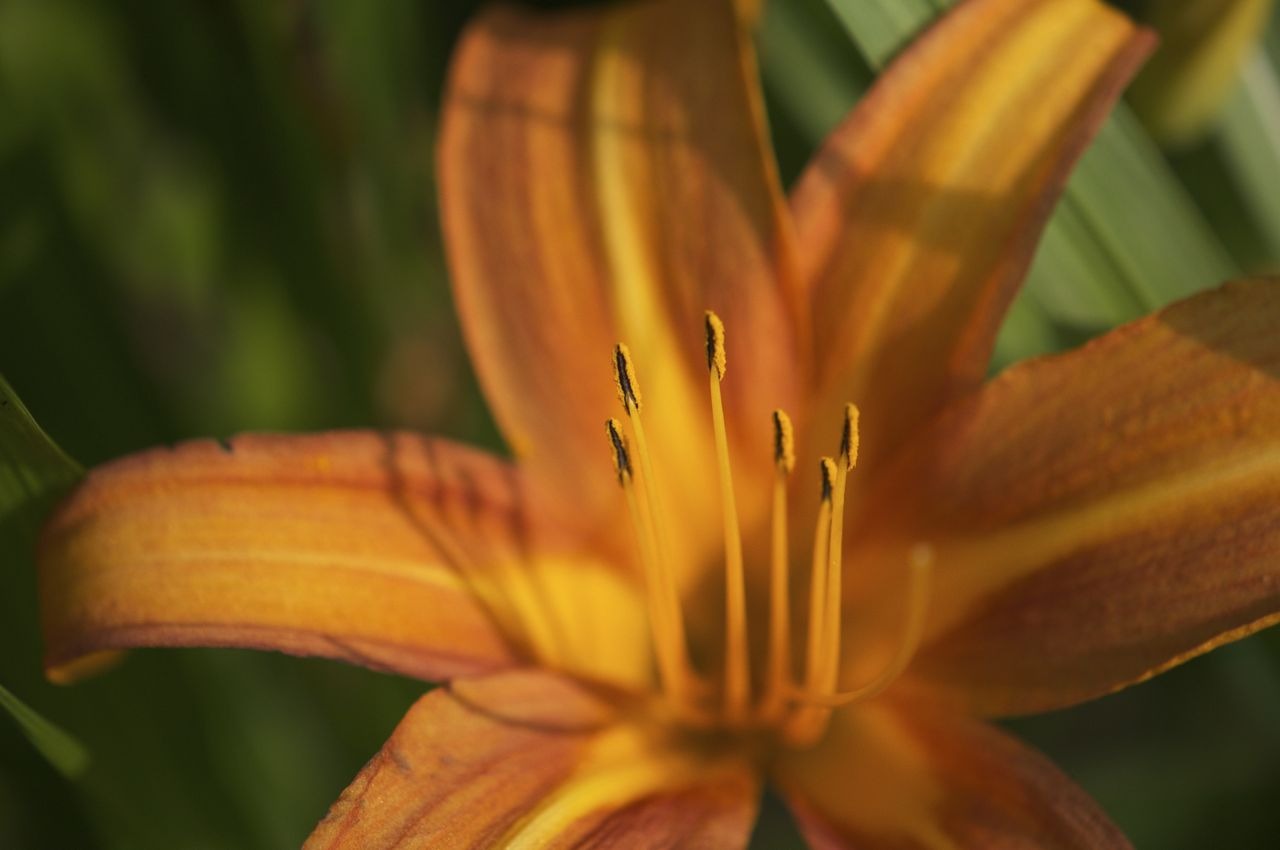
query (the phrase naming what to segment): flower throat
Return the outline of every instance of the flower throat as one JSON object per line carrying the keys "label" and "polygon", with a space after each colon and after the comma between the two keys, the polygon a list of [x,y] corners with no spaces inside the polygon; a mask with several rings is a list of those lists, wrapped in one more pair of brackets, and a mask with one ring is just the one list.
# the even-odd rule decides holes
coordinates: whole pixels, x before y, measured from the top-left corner
{"label": "flower throat", "polygon": [[806,744],[822,734],[831,709],[874,697],[896,680],[912,658],[922,631],[932,557],[928,547],[915,547],[909,559],[909,585],[902,631],[891,660],[875,678],[850,690],[840,690],[843,513],[847,478],[857,463],[859,410],[853,403],[845,406],[838,457],[820,460],[821,490],[809,571],[809,594],[803,671],[793,671],[788,527],[788,479],[795,466],[794,431],[790,418],[782,409],[772,412],[774,466],[768,594],[768,641],[761,681],[754,682],[749,649],[746,581],[721,388],[727,364],[724,324],[714,312],[705,312],[706,362],[724,533],[725,603],[724,665],[718,676],[696,671],[689,652],[683,614],[643,421],[639,384],[628,348],[619,342],[612,355],[619,398],[631,429],[629,438],[618,419],[608,419],[606,426],[618,479],[623,490],[643,566],[649,623],[663,697],[681,722],[697,726],[778,728],[791,744]]}

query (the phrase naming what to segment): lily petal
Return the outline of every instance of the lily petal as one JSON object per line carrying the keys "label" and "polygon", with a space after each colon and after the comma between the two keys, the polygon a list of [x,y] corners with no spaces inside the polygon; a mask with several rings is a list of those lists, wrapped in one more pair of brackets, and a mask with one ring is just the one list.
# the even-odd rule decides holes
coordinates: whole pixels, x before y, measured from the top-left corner
{"label": "lily petal", "polygon": [[[418,848],[670,847],[697,846],[732,848],[745,846],[755,814],[758,781],[741,763],[716,764],[669,748],[622,720],[601,728],[599,720],[610,715],[607,703],[567,681],[534,671],[520,671],[469,682],[465,698],[443,689],[424,696],[409,712],[384,747],[341,796],[304,846],[309,850]],[[554,723],[514,722],[493,706],[542,705]]]}
{"label": "lily petal", "polygon": [[921,505],[902,535],[933,544],[936,554],[935,594],[926,646],[911,669],[918,680],[982,713],[995,714],[1037,712],[1076,703],[1123,687],[1280,619],[1280,281],[1254,279],[1188,299],[1072,352],[1011,368],[980,393],[957,405],[924,435],[879,502]]}
{"label": "lily petal", "polygon": [[819,422],[839,423],[839,406],[851,398],[861,406],[864,454],[859,466],[867,472],[950,400],[976,387],[983,377],[1003,314],[1023,280],[1040,234],[1071,167],[1152,45],[1152,37],[1115,11],[1095,0],[970,0],[960,4],[897,59],[855,111],[832,134],[799,181],[790,199],[803,251],[802,279],[809,289],[820,386]]}
{"label": "lily petal", "polygon": [[778,779],[812,848],[819,850],[903,850],[907,848],[972,847],[1036,850],[1121,850],[1131,845],[1089,797],[1042,756],[983,722],[929,706],[882,700],[836,714],[827,737],[814,749],[785,757],[778,767]]}
{"label": "lily petal", "polygon": [[[604,568],[567,546],[555,526],[530,507],[537,501],[514,469],[495,458],[450,443],[407,435],[351,432],[299,437],[248,435],[223,446],[207,440],[140,454],[96,469],[52,517],[42,536],[39,558],[46,663],[53,678],[71,678],[81,657],[103,650],[145,646],[238,646],[326,656],[429,680],[505,667],[531,657],[635,670],[647,663],[641,608],[620,578],[598,579]],[[594,618],[597,631],[584,646],[614,647],[608,657],[593,660],[556,656],[558,605],[575,604],[561,592],[583,587],[584,580],[610,616]]]}
{"label": "lily petal", "polygon": [[[609,518],[621,503],[608,466],[601,423],[619,410],[609,365],[614,342],[629,344],[644,389],[646,430],[657,461],[663,501],[702,541],[672,541],[675,553],[715,547],[717,506],[673,471],[702,467],[714,481],[702,311],[717,310],[729,328],[730,364],[724,392],[733,440],[768,447],[769,411],[794,397],[789,223],[765,134],[753,53],[732,2],[660,0],[642,4],[619,4],[553,15],[499,8],[480,16],[465,34],[453,62],[444,111],[439,161],[443,221],[459,311],[479,377],[509,443],[527,466],[585,514]],[[756,469],[742,470],[739,489],[764,505],[771,466],[765,450]]]}

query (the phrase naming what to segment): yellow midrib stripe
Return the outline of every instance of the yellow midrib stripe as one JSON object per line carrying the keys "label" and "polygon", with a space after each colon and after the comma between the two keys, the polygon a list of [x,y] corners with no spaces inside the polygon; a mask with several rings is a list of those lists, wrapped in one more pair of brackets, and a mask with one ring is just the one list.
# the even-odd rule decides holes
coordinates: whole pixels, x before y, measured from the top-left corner
{"label": "yellow midrib stripe", "polygon": [[548,846],[574,824],[594,814],[615,811],[659,793],[680,791],[696,784],[710,784],[737,776],[747,767],[742,763],[727,761],[717,764],[678,749],[659,749],[634,727],[621,726],[600,736],[584,754],[578,770],[558,787],[551,791],[536,808],[514,825],[496,846],[512,850],[534,850]]}
{"label": "yellow midrib stripe", "polygon": [[1280,500],[1280,442],[1256,451],[1238,453],[1233,457],[1208,459],[1175,475],[1141,482],[1080,505],[1051,512],[992,533],[936,541],[939,564],[937,602],[946,609],[931,619],[929,634],[934,636],[964,617],[974,603],[988,596],[993,588],[1004,587],[1075,551],[1106,539],[1116,527],[1150,527],[1171,511],[1183,512],[1209,501],[1214,493],[1229,492],[1232,503],[1244,501],[1250,492],[1273,486]]}

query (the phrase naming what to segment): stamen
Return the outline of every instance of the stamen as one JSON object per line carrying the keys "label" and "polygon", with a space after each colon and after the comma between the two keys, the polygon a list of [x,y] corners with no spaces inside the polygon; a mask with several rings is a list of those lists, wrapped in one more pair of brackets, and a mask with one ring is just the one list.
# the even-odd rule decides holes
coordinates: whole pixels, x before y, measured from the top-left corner
{"label": "stamen", "polygon": [[629,453],[626,445],[625,438],[621,432],[618,420],[610,418],[606,423],[607,432],[610,439],[615,468],[620,485],[627,486],[632,476],[632,471]]}
{"label": "stamen", "polygon": [[785,411],[779,409],[773,412],[774,434],[774,451],[775,463],[784,474],[789,474],[794,468],[795,463],[794,444],[794,433],[792,423]]}
{"label": "stamen", "polygon": [[706,348],[712,414],[716,444],[724,519],[726,587],[725,707],[730,721],[740,720],[746,716],[750,695],[750,680],[745,585],[742,550],[730,464],[727,434],[720,386],[726,367],[725,334],[723,323],[715,313],[709,310],[705,314]]}
{"label": "stamen", "polygon": [[847,403],[845,407],[845,416],[842,429],[840,448],[841,459],[845,461],[847,471],[851,470],[856,466],[859,448],[859,409],[852,403]]}
{"label": "stamen", "polygon": [[932,548],[922,544],[912,548],[908,562],[910,575],[901,636],[890,662],[880,674],[865,684],[853,690],[822,695],[813,693],[802,694],[797,701],[812,705],[833,708],[867,700],[879,695],[901,676],[914,656],[923,633],[929,597],[929,588],[934,558]]}
{"label": "stamen", "polygon": [[663,519],[656,480],[641,416],[641,398],[635,370],[627,345],[618,342],[614,351],[614,373],[620,401],[632,424],[636,442],[636,451],[643,473],[643,491],[653,522],[658,554],[662,563],[669,563],[670,559],[666,544]]}
{"label": "stamen", "polygon": [[859,443],[858,423],[860,410],[850,402],[846,406],[840,446],[840,456],[833,494],[826,594],[827,611],[824,624],[826,630],[822,690],[827,693],[835,689],[839,668],[841,644],[843,516],[848,472],[856,465]]}
{"label": "stamen", "polygon": [[713,311],[707,310],[705,314],[706,351],[708,368],[717,380],[723,380],[727,361],[725,343],[725,329],[722,321]]}
{"label": "stamen", "polygon": [[770,605],[770,635],[766,694],[763,711],[767,715],[774,714],[782,707],[791,676],[790,665],[790,611],[788,573],[787,479],[794,466],[794,441],[792,425],[787,413],[776,409],[773,413],[775,474],[772,514],[772,533]]}
{"label": "stamen", "polygon": [[620,400],[632,426],[636,451],[643,474],[643,497],[637,497],[638,504],[642,510],[652,545],[654,564],[649,576],[650,590],[662,612],[663,631],[670,644],[666,649],[673,657],[675,678],[671,681],[679,702],[689,695],[694,677],[690,661],[679,592],[672,569],[659,490],[641,416],[641,400],[640,387],[628,346],[619,342],[614,348],[613,365]]}
{"label": "stamen", "polygon": [[667,690],[676,684],[667,650],[667,618],[655,594],[658,585],[655,576],[658,566],[658,556],[654,549],[653,530],[649,525],[636,495],[634,472],[631,466],[631,453],[627,448],[627,440],[622,433],[622,425],[615,418],[603,423],[613,450],[613,469],[617,470],[618,481],[627,500],[627,511],[631,513],[631,524],[635,527],[636,543],[640,549],[640,560],[645,572],[645,585],[648,589],[649,617],[649,628],[653,633],[654,654],[658,656],[658,671]]}
{"label": "stamen", "polygon": [[636,450],[643,474],[643,503],[647,507],[655,540],[655,549],[658,559],[662,594],[679,635],[680,644],[684,647],[684,629],[677,586],[669,566],[672,562],[665,532],[665,516],[659,496],[659,489],[653,466],[641,414],[641,400],[639,384],[629,350],[625,344],[617,343],[614,352],[615,379],[619,392],[619,397],[632,425],[636,444]]}
{"label": "stamen", "polygon": [[823,659],[826,606],[826,578],[825,569],[828,558],[827,552],[830,542],[830,531],[834,482],[837,472],[835,462],[830,458],[822,458],[820,462],[821,484],[821,498],[815,530],[811,573],[809,618],[807,634],[805,692],[816,693],[819,689]]}
{"label": "stamen", "polygon": [[615,381],[618,391],[620,401],[628,414],[640,412],[641,401],[633,363],[628,349],[625,344],[619,343],[615,346],[614,355],[614,365]]}
{"label": "stamen", "polygon": [[[810,581],[809,614],[807,628],[806,666],[803,686],[794,689],[791,700],[799,702],[807,696],[820,694],[824,667],[827,607],[827,570],[834,484],[837,474],[836,462],[827,456],[820,460],[821,496],[814,536]],[[788,717],[783,727],[784,735],[789,742],[798,746],[804,746],[817,740],[825,726],[829,713],[822,708],[800,708]]]}
{"label": "stamen", "polygon": [[648,610],[653,643],[664,691],[677,696],[683,692],[680,646],[676,641],[677,636],[682,637],[682,632],[672,624],[668,613],[662,602],[658,555],[651,522],[637,496],[629,450],[619,422],[611,418],[605,424],[613,452],[614,463],[619,483],[623,489],[636,536],[646,580]]}

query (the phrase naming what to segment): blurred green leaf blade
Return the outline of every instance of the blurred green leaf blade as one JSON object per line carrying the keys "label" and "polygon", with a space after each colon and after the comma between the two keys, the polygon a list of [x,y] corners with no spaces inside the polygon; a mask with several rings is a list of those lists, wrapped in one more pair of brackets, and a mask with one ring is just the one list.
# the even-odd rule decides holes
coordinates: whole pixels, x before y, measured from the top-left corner
{"label": "blurred green leaf blade", "polygon": [[[0,374],[0,520],[15,519],[20,526],[25,522],[28,531],[33,532],[43,506],[82,474],[82,468],[56,445],[39,426],[4,377]],[[7,548],[12,545],[22,545],[6,539],[0,539],[0,544]]]}
{"label": "blurred green leaf blade", "polygon": [[1265,244],[1265,253],[1270,257],[1280,257],[1280,195],[1273,190],[1280,184],[1280,78],[1273,64],[1260,52],[1245,65],[1241,77],[1241,84],[1225,104],[1218,130],[1218,135],[1224,166],[1233,179],[1233,186],[1250,215],[1250,221],[1260,232]]}
{"label": "blurred green leaf blade", "polygon": [[89,764],[89,754],[85,747],[72,736],[37,713],[4,687],[0,685],[0,707],[9,713],[34,747],[47,759],[52,766],[69,779],[75,779],[83,775]]}

